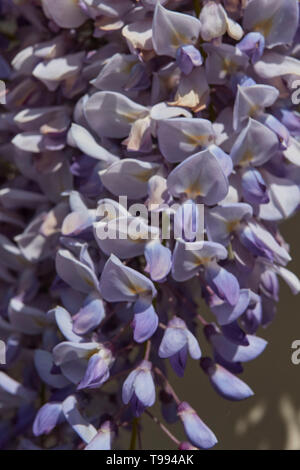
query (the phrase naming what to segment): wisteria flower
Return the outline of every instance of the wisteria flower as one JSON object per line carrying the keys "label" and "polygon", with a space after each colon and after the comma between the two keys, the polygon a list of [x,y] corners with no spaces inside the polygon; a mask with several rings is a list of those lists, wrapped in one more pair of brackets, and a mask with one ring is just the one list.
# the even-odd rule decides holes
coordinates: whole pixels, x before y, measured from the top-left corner
{"label": "wisteria flower", "polygon": [[[296,214],[300,206],[299,7],[298,0],[40,0],[0,0],[0,167],[0,281],[0,449],[22,449],[109,450],[142,448],[146,421],[151,419],[170,439],[170,448],[192,451],[211,448],[223,441],[201,419],[204,404],[209,415],[210,403],[199,400],[191,405],[175,391],[173,370],[183,382],[188,359],[193,366],[193,384],[201,390],[201,380],[209,382],[212,392],[230,401],[250,400],[257,389],[255,381],[248,385],[243,378],[243,365],[261,356],[268,344],[264,330],[273,320],[280,297],[280,277],[296,295],[300,292],[300,280],[287,268],[293,254],[280,232],[280,223]],[[183,427],[186,436],[182,442],[168,426],[176,422]]]}

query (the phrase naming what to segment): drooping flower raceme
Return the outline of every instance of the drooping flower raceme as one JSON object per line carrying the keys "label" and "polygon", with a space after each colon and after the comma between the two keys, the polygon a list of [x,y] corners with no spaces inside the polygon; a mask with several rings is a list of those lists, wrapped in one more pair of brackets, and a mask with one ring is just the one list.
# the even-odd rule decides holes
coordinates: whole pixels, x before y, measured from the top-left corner
{"label": "drooping flower raceme", "polygon": [[[0,336],[6,346],[6,356],[0,372],[1,448],[39,449],[44,448],[102,450],[127,446],[118,440],[118,429],[132,430],[131,447],[148,419],[160,423],[150,408],[158,401],[167,426],[160,424],[179,449],[211,448],[220,440],[201,418],[201,403],[188,403],[172,388],[169,364],[183,381],[187,362],[192,360],[203,378],[226,400],[244,400],[255,393],[242,379],[243,363],[254,360],[268,346],[261,332],[274,318],[281,277],[296,295],[300,290],[300,280],[286,268],[292,256],[279,231],[279,223],[295,214],[300,204],[300,124],[297,82],[300,74],[299,39],[299,5],[297,0],[195,0],[122,0],[118,1],[66,0],[19,1],[1,0],[0,55],[0,117],[1,176],[0,199],[0,273],[1,285]],[[187,439],[181,443],[166,427],[181,420]],[[208,308],[214,317],[213,323],[206,320]]]}

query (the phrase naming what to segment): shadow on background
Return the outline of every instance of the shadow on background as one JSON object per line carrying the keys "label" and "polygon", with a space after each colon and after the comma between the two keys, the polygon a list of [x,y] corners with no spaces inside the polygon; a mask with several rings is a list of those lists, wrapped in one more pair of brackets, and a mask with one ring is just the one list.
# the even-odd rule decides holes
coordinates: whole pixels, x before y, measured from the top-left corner
{"label": "shadow on background", "polygon": [[[219,440],[219,444],[214,449],[300,449],[300,366],[293,365],[291,361],[292,350],[291,345],[293,341],[300,338],[300,296],[294,296],[285,284],[281,282],[280,299],[277,314],[273,323],[265,330],[260,330],[259,335],[270,341],[264,353],[257,359],[245,365],[245,370],[241,378],[246,381],[255,392],[255,396],[243,402],[230,402],[223,399],[213,390],[208,381],[207,376],[203,373],[198,364],[190,360],[183,380],[178,379],[170,370],[170,380],[181,399],[187,401],[196,409],[203,420],[215,433]],[[143,448],[155,450],[174,449],[174,445],[170,440],[149,417],[143,415],[142,424]],[[288,267],[299,276],[300,272],[300,252],[297,248],[297,244],[300,239],[300,232],[299,223],[295,218],[282,225],[281,232],[290,244],[293,260]],[[181,425],[177,423],[167,427],[180,439],[186,440]],[[204,354],[209,353],[205,340],[201,339],[201,345]],[[153,407],[153,413],[160,417],[159,407]],[[126,433],[126,440],[130,440],[130,435]],[[126,448],[125,442],[122,438],[124,448]]]}

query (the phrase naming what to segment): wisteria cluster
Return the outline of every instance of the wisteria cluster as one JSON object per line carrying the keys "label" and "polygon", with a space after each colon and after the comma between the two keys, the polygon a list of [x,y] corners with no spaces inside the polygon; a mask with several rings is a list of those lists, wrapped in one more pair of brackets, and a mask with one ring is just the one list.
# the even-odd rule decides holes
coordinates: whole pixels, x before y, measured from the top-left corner
{"label": "wisteria cluster", "polygon": [[[30,449],[109,449],[127,445],[117,440],[120,429],[126,430],[133,450],[148,419],[153,419],[180,449],[208,449],[218,443],[215,434],[198,416],[199,404],[190,404],[176,394],[169,378],[169,364],[178,376],[183,378],[188,355],[200,366],[194,383],[210,380],[213,390],[228,400],[244,400],[254,393],[240,377],[244,364],[262,353],[268,343],[256,332],[273,321],[279,289],[278,276],[283,278],[295,293],[300,292],[300,280],[285,267],[291,259],[288,246],[279,233],[278,223],[295,213],[300,203],[300,115],[297,111],[297,80],[300,75],[298,0],[0,0],[0,78],[7,88],[1,92],[0,139],[1,156],[0,225],[0,336],[6,345],[6,363],[0,370],[1,448]],[[197,205],[204,207],[204,241],[199,241],[191,236],[173,237],[175,226],[182,229],[199,224]],[[122,232],[135,221],[145,236],[99,237],[99,229],[109,233],[112,226]],[[170,237],[165,239],[159,226],[150,225],[154,214],[170,218]],[[120,201],[120,196],[145,206],[147,215],[131,213]],[[178,419],[182,422],[186,436],[183,443],[168,428]],[[147,408],[159,402],[163,419]],[[203,329],[207,343],[199,345],[198,336]],[[104,206],[114,210],[102,212]]]}

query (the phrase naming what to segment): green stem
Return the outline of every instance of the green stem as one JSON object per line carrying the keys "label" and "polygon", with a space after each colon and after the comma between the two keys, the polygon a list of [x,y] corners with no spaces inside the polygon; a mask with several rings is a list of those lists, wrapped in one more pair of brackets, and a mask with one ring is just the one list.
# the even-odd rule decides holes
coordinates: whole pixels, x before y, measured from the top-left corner
{"label": "green stem", "polygon": [[125,324],[127,325],[122,326],[118,333],[113,337],[111,341],[115,343],[118,342],[119,338],[123,335],[124,331],[125,333],[130,326],[132,321],[131,319],[130,321]]}
{"label": "green stem", "polygon": [[194,6],[194,10],[196,14],[197,17],[199,17],[201,10],[201,1],[199,0],[193,0]]}
{"label": "green stem", "polygon": [[229,260],[234,260],[235,258],[235,257],[232,246],[231,242],[229,242],[228,249],[228,256]]}
{"label": "green stem", "polygon": [[146,415],[148,415],[163,431],[176,445],[177,447],[180,445],[180,441],[169,431],[163,423],[161,423],[157,417],[153,415],[147,410],[145,410]]}
{"label": "green stem", "polygon": [[217,116],[215,109],[212,103],[210,103],[208,108],[209,114],[209,120],[210,118],[211,122],[214,122],[216,120]]}
{"label": "green stem", "polygon": [[139,420],[138,418],[134,418],[132,422],[132,430],[131,437],[130,446],[129,450],[134,450],[136,449],[136,445],[138,433]]}
{"label": "green stem", "polygon": [[148,340],[145,345],[145,347],[144,360],[148,361],[150,356],[151,348],[151,342],[152,341]]}
{"label": "green stem", "polygon": [[182,402],[181,401],[175,392],[173,388],[169,382],[166,377],[161,370],[157,367],[155,367],[154,370],[155,373],[162,379],[164,386],[165,391],[171,395],[173,396],[173,398],[177,405],[178,405]]}

